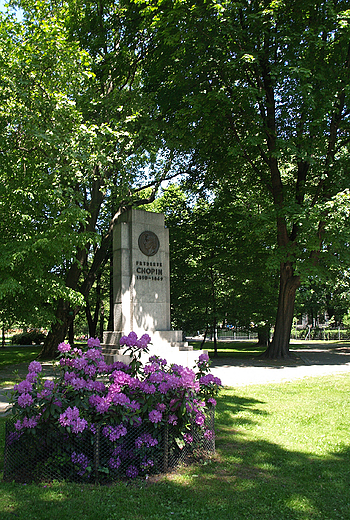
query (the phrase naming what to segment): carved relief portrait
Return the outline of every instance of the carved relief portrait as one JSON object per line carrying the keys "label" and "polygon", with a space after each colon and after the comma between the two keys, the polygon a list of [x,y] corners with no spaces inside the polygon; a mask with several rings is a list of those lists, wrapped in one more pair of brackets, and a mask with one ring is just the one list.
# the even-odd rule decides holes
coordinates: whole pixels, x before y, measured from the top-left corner
{"label": "carved relief portrait", "polygon": [[144,232],[140,234],[138,241],[139,248],[143,254],[147,256],[151,256],[155,255],[158,251],[159,247],[159,240],[156,234],[150,231],[144,231]]}

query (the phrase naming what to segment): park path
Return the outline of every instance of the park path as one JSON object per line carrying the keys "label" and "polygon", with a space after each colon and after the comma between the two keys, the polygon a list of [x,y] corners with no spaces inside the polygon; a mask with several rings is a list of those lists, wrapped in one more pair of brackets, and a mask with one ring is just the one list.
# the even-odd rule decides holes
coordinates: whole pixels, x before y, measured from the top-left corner
{"label": "park path", "polygon": [[[260,384],[284,382],[307,377],[313,377],[350,372],[350,347],[343,346],[328,348],[316,344],[307,348],[297,349],[293,348],[293,359],[276,361],[266,360],[260,358],[235,360],[230,358],[220,357],[212,361],[211,370],[213,375],[220,378],[224,386],[239,387],[254,384]],[[10,397],[9,393],[12,387],[0,388],[0,417],[6,415],[10,412]],[[52,376],[52,365],[48,363],[43,363],[43,371],[48,377]],[[27,364],[18,365],[18,374],[24,378],[27,372]],[[0,378],[4,380],[5,374],[4,370],[0,370]],[[13,367],[8,367],[9,374],[13,374]]]}
{"label": "park path", "polygon": [[306,377],[315,377],[324,375],[335,374],[350,372],[350,347],[328,348],[315,345],[305,349],[292,349],[293,359],[289,360],[272,361],[258,358],[246,360],[246,359],[232,361],[231,359],[220,358],[212,361],[211,370],[213,375],[220,378],[224,386],[229,386],[234,387],[255,384],[261,384],[282,382],[289,381]]}

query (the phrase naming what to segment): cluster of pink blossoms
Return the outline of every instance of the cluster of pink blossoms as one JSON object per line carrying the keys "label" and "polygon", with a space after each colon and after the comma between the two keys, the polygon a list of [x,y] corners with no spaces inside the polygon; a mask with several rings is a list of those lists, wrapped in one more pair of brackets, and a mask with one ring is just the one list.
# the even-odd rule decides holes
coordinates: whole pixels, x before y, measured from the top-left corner
{"label": "cluster of pink blossoms", "polygon": [[[214,396],[221,385],[220,380],[207,373],[209,358],[207,354],[201,354],[197,364],[198,372],[189,368],[174,364],[169,367],[166,360],[155,356],[150,357],[147,364],[139,367],[138,372],[132,372],[129,366],[119,362],[107,366],[97,338],[89,338],[86,351],[72,347],[67,343],[59,343],[58,350],[60,354],[59,364],[62,372],[60,378],[54,381],[41,379],[42,365],[35,361],[30,364],[27,378],[15,387],[15,403],[19,408],[20,417],[16,424],[16,430],[32,429],[44,424],[42,418],[48,406],[56,412],[50,419],[59,426],[77,435],[89,429],[93,434],[100,423],[103,427],[102,434],[113,443],[127,435],[130,427],[135,428],[145,422],[158,432],[161,424],[170,424],[187,443],[191,443],[192,435],[187,429],[189,422],[204,430],[206,438],[211,438],[215,433],[205,428],[205,408],[216,404]],[[137,352],[148,347],[151,339],[146,333],[138,340],[136,333],[132,332],[120,339],[120,344]],[[137,445],[153,446],[159,441],[144,438],[138,437]],[[115,455],[111,464],[118,467],[120,455]]]}
{"label": "cluster of pink blossoms", "polygon": [[80,417],[80,411],[75,405],[73,408],[69,407],[66,409],[64,413],[60,414],[59,419],[59,424],[64,427],[71,427],[73,433],[80,433],[84,431],[88,426],[88,421]]}

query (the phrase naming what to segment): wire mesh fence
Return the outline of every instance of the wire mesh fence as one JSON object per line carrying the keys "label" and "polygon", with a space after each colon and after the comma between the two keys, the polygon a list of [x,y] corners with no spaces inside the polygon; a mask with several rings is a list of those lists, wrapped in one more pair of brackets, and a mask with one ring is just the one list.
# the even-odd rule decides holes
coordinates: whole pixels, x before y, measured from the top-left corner
{"label": "wire mesh fence", "polygon": [[17,431],[15,427],[16,417],[9,418],[5,424],[4,481],[28,482],[62,480],[66,481],[107,483],[122,479],[128,479],[166,472],[182,463],[193,454],[207,456],[215,452],[214,416],[214,408],[208,411],[204,428],[200,428],[193,424],[187,434],[186,443],[183,437],[179,438],[175,428],[170,423],[155,428],[148,424],[134,425],[127,424],[118,426],[105,424],[97,425],[79,434],[73,434],[49,425],[44,429],[34,432],[30,429]]}

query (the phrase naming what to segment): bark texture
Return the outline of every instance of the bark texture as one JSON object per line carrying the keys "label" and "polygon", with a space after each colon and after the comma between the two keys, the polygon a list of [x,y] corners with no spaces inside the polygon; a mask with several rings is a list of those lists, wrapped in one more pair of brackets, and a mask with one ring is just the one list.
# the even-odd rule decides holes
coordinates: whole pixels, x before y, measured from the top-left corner
{"label": "bark texture", "polygon": [[271,359],[287,358],[290,357],[289,347],[290,337],[294,312],[294,307],[296,291],[300,284],[300,277],[293,274],[293,269],[290,263],[286,262],[281,265],[280,270],[280,281],[278,307],[276,319],[274,335],[272,340],[263,356],[263,357]]}

